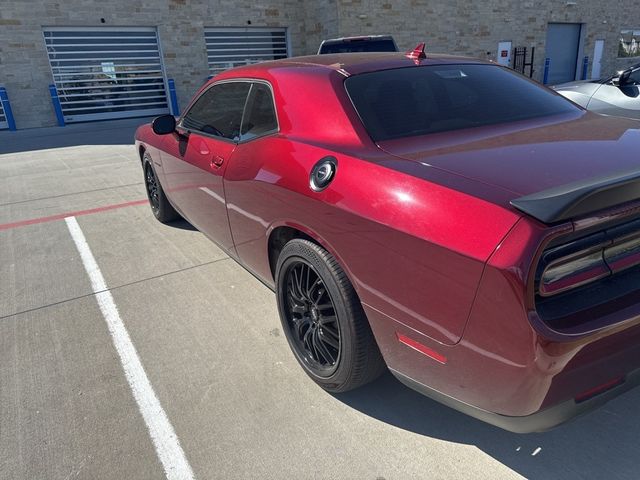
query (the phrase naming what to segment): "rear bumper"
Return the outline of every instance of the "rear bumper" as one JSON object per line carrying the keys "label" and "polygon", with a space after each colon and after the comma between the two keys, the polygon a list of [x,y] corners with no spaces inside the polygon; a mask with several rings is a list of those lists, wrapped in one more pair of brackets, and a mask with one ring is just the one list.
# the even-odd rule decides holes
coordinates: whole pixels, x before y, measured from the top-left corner
{"label": "rear bumper", "polygon": [[490,424],[515,433],[528,433],[545,431],[576,417],[595,409],[623,393],[635,387],[640,385],[640,368],[627,374],[622,383],[610,389],[578,403],[573,400],[568,400],[526,416],[509,416],[487,411],[463,402],[440,392],[404,375],[396,370],[390,369],[392,373],[397,379],[410,388],[430,398],[468,415]]}

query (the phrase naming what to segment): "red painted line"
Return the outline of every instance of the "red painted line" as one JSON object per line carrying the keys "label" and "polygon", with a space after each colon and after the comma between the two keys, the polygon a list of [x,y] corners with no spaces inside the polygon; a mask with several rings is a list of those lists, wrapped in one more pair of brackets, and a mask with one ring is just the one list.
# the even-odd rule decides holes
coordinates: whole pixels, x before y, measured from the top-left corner
{"label": "red painted line", "polygon": [[61,220],[67,217],[88,215],[116,209],[148,203],[147,198],[142,200],[138,200],[117,204],[108,205],[91,209],[82,210],[31,219],[10,223],[0,224],[0,231],[31,225],[59,220]]}
{"label": "red painted line", "polygon": [[447,364],[447,358],[443,355],[420,343],[398,332],[396,332],[397,337],[399,342],[404,344],[442,364]]}

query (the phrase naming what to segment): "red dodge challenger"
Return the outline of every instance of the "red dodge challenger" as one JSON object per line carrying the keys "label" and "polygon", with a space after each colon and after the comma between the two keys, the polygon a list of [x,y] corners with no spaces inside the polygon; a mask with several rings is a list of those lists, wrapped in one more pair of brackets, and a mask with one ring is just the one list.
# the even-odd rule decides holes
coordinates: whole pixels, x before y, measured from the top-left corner
{"label": "red dodge challenger", "polygon": [[201,88],[179,119],[166,115],[138,129],[136,140],[153,214],[161,223],[184,217],[275,292],[283,329],[296,359],[312,379],[329,392],[344,392],[371,381],[387,368],[405,384],[437,400],[487,422],[515,432],[542,431],[601,404],[640,383],[640,122],[591,114],[557,94],[499,65],[466,58],[425,54],[421,47],[411,52],[309,56],[240,67],[218,75]]}

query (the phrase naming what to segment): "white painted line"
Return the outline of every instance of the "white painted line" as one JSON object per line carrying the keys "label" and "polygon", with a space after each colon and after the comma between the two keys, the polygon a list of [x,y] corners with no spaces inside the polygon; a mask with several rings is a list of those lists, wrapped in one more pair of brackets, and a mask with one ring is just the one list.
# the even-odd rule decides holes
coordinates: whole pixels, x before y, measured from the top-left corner
{"label": "white painted line", "polygon": [[180,445],[178,438],[159,401],[145,372],[144,368],[118,311],[116,305],[82,231],[75,217],[67,217],[65,220],[91,282],[92,288],[111,335],[113,343],[119,356],[126,377],[148,430],[156,451],[157,455],[163,466],[167,479],[172,480],[190,480],[194,478],[193,472]]}

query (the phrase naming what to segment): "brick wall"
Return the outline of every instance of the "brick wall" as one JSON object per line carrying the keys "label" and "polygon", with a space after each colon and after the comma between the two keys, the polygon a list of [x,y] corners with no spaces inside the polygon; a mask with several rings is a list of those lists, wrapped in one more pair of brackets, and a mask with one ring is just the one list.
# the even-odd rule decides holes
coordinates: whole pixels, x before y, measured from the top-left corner
{"label": "brick wall", "polygon": [[541,79],[545,54],[544,49],[548,22],[584,23],[584,55],[592,57],[596,38],[606,40],[601,71],[606,74],[640,59],[617,59],[617,45],[620,28],[640,28],[640,0],[621,0],[611,3],[598,0],[577,0],[575,6],[565,0],[489,0],[484,2],[413,0],[266,0],[259,2],[240,0],[100,0],[80,0],[46,1],[3,1],[0,7],[0,84],[7,86],[18,128],[55,125],[55,118],[47,88],[52,79],[42,34],[42,26],[114,27],[123,26],[157,27],[161,44],[167,77],[175,79],[179,103],[182,108],[208,75],[204,27],[262,26],[287,27],[293,55],[315,53],[322,39],[338,36],[391,33],[401,49],[409,49],[420,41],[426,41],[428,51],[452,53],[484,58],[494,58],[499,41],[512,41],[514,46],[536,46],[535,78]]}

